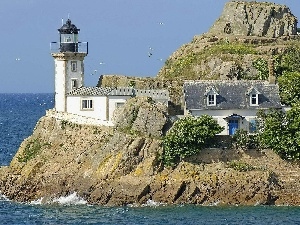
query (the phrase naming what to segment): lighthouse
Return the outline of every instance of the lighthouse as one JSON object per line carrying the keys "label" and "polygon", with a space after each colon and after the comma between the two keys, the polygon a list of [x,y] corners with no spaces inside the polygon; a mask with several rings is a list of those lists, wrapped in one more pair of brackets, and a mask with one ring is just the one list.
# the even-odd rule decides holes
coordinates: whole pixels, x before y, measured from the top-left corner
{"label": "lighthouse", "polygon": [[69,92],[80,87],[84,86],[84,59],[88,52],[88,42],[78,42],[78,35],[80,30],[69,19],[58,29],[59,35],[59,42],[51,42],[51,55],[53,56],[55,64],[55,111],[66,112],[67,110],[67,96]]}

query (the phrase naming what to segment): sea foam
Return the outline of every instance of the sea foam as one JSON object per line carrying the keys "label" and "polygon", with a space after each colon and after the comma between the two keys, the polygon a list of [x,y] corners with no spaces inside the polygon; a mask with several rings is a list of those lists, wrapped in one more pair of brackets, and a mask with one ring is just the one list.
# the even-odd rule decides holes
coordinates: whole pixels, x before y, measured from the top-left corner
{"label": "sea foam", "polygon": [[47,200],[45,201],[43,197],[37,200],[31,202],[32,205],[52,204],[67,205],[80,205],[87,204],[87,201],[82,198],[78,196],[76,192],[73,192],[73,193],[67,196],[63,196],[56,198],[50,199],[52,200]]}
{"label": "sea foam", "polygon": [[0,201],[10,201],[7,197],[0,192]]}

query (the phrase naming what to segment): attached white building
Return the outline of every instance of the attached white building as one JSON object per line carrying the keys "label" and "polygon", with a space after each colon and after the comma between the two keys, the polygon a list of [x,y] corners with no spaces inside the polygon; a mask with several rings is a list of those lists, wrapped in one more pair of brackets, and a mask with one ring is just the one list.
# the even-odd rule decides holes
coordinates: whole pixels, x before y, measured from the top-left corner
{"label": "attached white building", "polygon": [[269,83],[268,81],[246,80],[237,80],[233,81],[225,80],[213,80],[211,81],[203,80],[197,81],[186,81],[184,84],[184,101],[185,99],[184,115],[200,116],[205,114],[213,117],[218,123],[225,128],[221,135],[233,135],[237,129],[243,129],[253,134],[256,130],[257,111],[261,109],[282,109],[283,107],[280,102],[279,89],[278,84]]}

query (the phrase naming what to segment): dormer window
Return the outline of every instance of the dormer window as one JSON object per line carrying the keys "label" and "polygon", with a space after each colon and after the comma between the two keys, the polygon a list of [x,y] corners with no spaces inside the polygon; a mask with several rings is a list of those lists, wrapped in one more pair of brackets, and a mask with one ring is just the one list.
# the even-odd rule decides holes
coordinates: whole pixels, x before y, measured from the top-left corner
{"label": "dormer window", "polygon": [[214,94],[209,94],[207,97],[208,106],[215,106],[216,104],[216,95]]}
{"label": "dormer window", "polygon": [[258,106],[259,104],[259,95],[261,94],[255,87],[251,87],[246,93],[249,97],[250,106]]}
{"label": "dormer window", "polygon": [[210,87],[206,90],[205,95],[207,98],[207,106],[216,106],[217,100],[216,102],[216,97],[218,94],[217,90],[213,87]]}
{"label": "dormer window", "polygon": [[250,97],[250,105],[253,106],[257,106],[258,104],[258,94],[251,94]]}

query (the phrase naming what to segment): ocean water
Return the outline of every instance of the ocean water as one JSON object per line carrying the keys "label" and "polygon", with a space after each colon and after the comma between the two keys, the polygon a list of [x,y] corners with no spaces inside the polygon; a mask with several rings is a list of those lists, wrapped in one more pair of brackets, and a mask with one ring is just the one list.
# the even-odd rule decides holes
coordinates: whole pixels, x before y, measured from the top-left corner
{"label": "ocean water", "polygon": [[[270,206],[260,206],[246,207],[234,206],[230,207],[181,205],[177,206],[169,206],[151,201],[141,207],[137,207],[129,205],[125,207],[105,207],[88,205],[85,200],[73,193],[68,196],[63,196],[46,204],[41,204],[41,199],[35,201],[30,203],[19,203],[11,201],[4,196],[0,194],[0,224],[26,224],[30,225],[37,224],[61,225],[68,224],[115,224],[144,225],[165,225],[182,224],[187,225],[198,224],[223,225],[241,224],[245,225],[250,224],[274,225],[281,224],[300,224],[300,207],[292,207],[282,206],[278,207]],[[22,141],[31,134],[34,127],[39,118],[45,114],[45,110],[53,108],[54,103],[53,94],[0,94],[0,165],[8,165],[19,146]]]}

